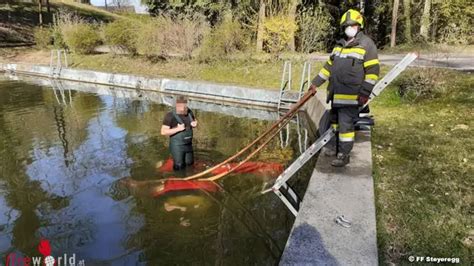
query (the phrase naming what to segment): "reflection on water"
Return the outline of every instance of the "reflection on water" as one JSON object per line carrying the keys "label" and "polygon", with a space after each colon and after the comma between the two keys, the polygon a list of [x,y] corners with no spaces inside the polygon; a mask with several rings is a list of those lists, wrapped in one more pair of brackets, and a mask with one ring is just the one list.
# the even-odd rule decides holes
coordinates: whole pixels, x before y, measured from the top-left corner
{"label": "reflection on water", "polygon": [[[53,255],[74,254],[88,263],[125,265],[136,264],[274,264],[279,259],[293,222],[292,216],[274,195],[259,193],[264,182],[276,178],[276,175],[238,174],[230,175],[218,183],[219,189],[212,192],[205,190],[175,191],[156,197],[151,196],[154,185],[130,187],[124,179],[139,182],[161,179],[165,174],[155,168],[169,158],[167,138],[159,135],[162,120],[169,107],[149,102],[67,90],[56,90],[18,81],[0,80],[0,252],[3,263],[10,252],[26,256],[40,256],[36,248],[41,238],[50,239]],[[268,127],[269,121],[238,118],[197,110],[193,110],[199,121],[199,127],[195,132],[196,159],[213,165],[234,153]],[[286,165],[296,156],[297,141],[293,139],[288,147],[282,148],[276,138],[255,160]],[[299,187],[304,188],[309,169],[305,169],[296,180]]]}

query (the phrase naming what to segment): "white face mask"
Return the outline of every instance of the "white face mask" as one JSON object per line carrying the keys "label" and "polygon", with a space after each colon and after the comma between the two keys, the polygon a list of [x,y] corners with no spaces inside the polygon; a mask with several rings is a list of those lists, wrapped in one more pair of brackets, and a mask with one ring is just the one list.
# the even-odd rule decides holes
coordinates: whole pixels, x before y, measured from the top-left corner
{"label": "white face mask", "polygon": [[347,26],[345,30],[345,32],[346,36],[350,38],[354,37],[357,33],[358,31],[357,27],[349,26]]}

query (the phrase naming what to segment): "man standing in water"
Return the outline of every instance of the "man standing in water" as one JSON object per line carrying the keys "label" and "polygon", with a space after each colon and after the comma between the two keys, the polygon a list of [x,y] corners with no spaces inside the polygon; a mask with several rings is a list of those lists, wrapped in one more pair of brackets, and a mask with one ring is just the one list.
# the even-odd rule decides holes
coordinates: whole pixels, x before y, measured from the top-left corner
{"label": "man standing in water", "polygon": [[170,137],[170,145],[169,143],[170,150],[173,160],[173,170],[179,170],[183,169],[187,166],[193,165],[194,161],[192,141],[193,137],[193,128],[197,127],[197,122],[191,110],[187,106],[187,100],[184,96],[179,96],[176,101],[176,106],[174,111],[166,113],[161,130],[161,135],[168,136]]}

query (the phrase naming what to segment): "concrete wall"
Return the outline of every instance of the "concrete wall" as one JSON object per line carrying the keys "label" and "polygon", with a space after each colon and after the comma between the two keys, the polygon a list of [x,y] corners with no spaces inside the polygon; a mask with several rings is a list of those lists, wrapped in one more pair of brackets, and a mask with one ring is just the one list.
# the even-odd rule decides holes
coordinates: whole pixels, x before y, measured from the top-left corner
{"label": "concrete wall", "polygon": [[151,78],[140,76],[112,73],[99,72],[95,71],[64,68],[59,71],[46,66],[42,66],[23,64],[0,64],[0,71],[6,71],[15,73],[60,79],[84,82],[114,86],[171,93],[185,95],[203,100],[226,103],[232,103],[242,105],[248,105],[265,108],[276,108],[279,98],[279,90],[268,90],[229,85],[217,84],[198,81],[188,81],[159,78]]}
{"label": "concrete wall", "polygon": [[[43,86],[51,87],[57,92],[61,101],[60,93],[62,89],[66,95],[69,95],[69,90],[87,92],[102,95],[109,95],[118,98],[125,98],[137,100],[144,100],[166,105],[173,106],[175,100],[173,95],[168,94],[157,91],[147,91],[121,87],[116,87],[105,85],[87,83],[65,80],[60,80],[34,76],[7,74],[9,79],[26,81],[26,82]],[[200,101],[192,100],[189,103],[189,108],[197,110],[219,113],[236,117],[243,117],[273,121],[278,118],[278,113],[274,110],[270,110],[255,108],[251,108],[235,105],[226,105]]]}

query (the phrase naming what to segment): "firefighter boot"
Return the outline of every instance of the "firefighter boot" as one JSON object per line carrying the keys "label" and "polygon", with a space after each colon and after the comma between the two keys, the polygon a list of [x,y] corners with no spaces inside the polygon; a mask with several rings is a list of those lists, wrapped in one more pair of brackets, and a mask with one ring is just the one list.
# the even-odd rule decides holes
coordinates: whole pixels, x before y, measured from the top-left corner
{"label": "firefighter boot", "polygon": [[333,160],[331,164],[332,166],[337,167],[342,167],[346,165],[350,162],[350,156],[342,153],[338,153],[336,159]]}

